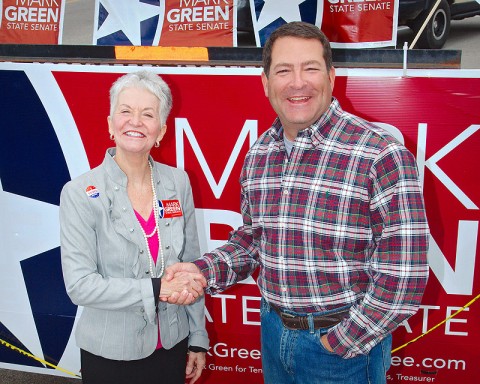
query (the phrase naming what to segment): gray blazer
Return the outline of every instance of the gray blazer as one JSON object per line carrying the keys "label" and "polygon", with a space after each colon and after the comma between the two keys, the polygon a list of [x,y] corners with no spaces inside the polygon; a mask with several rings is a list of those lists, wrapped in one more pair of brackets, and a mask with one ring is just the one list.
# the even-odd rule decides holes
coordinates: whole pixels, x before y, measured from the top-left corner
{"label": "gray blazer", "polygon": [[[96,355],[118,360],[131,360],[143,358],[154,352],[158,340],[157,319],[151,278],[149,276],[149,263],[145,240],[127,194],[127,177],[112,158],[116,150],[111,148],[107,152],[101,165],[67,183],[62,190],[60,204],[61,254],[63,273],[67,292],[74,304],[84,307],[76,328],[76,340],[78,347]],[[187,174],[182,170],[154,162],[150,159],[153,164],[154,180],[158,200],[179,200],[183,216],[160,219],[159,228],[166,266],[181,261],[191,261],[199,257],[200,253],[191,188]],[[209,341],[205,328],[204,297],[189,306],[179,306],[160,302],[158,312],[162,347],[169,349],[188,336],[190,345],[208,348]],[[161,267],[157,262],[157,274]]]}

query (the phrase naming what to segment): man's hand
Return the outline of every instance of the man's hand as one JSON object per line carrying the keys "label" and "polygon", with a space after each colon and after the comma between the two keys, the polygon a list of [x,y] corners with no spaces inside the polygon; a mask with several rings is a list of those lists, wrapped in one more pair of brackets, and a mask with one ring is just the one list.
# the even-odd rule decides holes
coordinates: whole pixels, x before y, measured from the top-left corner
{"label": "man's hand", "polygon": [[325,335],[321,336],[320,340],[323,345],[328,351],[333,353],[334,351],[330,345],[327,338],[327,337],[326,333]]}
{"label": "man's hand", "polygon": [[188,384],[193,384],[199,378],[205,367],[206,363],[206,352],[194,352],[190,351],[188,355],[188,359],[186,369],[186,378],[191,379]]}
{"label": "man's hand", "polygon": [[196,265],[192,263],[176,263],[166,268],[165,274],[162,278],[161,286],[160,299],[162,301],[166,301],[171,304],[184,305],[188,305],[195,301],[199,296],[203,295],[205,286],[206,288],[206,280]]}

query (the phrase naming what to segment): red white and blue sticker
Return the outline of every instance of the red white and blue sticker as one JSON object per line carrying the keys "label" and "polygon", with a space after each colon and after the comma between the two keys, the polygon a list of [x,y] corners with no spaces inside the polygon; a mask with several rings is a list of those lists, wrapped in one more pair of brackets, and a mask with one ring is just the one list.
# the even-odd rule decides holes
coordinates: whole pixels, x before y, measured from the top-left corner
{"label": "red white and blue sticker", "polygon": [[99,192],[95,186],[88,186],[85,191],[86,191],[87,196],[89,196],[91,198],[97,198],[99,196]]}
{"label": "red white and blue sticker", "polygon": [[179,217],[183,215],[183,214],[179,200],[159,200],[159,218],[170,218]]}

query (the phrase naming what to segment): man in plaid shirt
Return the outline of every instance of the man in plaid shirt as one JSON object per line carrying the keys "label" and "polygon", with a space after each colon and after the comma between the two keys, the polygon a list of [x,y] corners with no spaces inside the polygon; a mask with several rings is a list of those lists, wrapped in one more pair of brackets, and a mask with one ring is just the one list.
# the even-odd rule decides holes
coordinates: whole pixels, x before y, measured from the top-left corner
{"label": "man in plaid shirt", "polygon": [[[265,92],[278,116],[272,127],[261,136],[248,152],[240,178],[243,225],[231,234],[227,243],[192,263],[177,264],[167,270],[169,275],[179,272],[200,272],[205,276],[208,294],[220,292],[249,276],[259,267],[258,285],[262,296],[261,315],[263,375],[266,383],[340,383],[344,384],[385,383],[390,362],[391,332],[417,311],[426,285],[428,274],[427,256],[429,233],[414,155],[384,130],[343,110],[332,94],[335,76],[330,45],[324,34],[314,25],[294,21],[282,26],[272,33],[264,48],[262,80]],[[188,303],[192,298],[175,294],[168,301]]]}

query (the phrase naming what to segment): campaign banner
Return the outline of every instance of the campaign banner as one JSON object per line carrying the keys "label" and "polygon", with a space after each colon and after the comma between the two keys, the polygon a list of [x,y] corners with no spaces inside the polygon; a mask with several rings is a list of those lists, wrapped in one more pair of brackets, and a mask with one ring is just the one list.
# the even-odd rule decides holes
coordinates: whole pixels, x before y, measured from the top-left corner
{"label": "campaign banner", "polygon": [[263,46],[271,33],[281,25],[293,21],[304,21],[318,26],[327,35],[333,48],[360,48],[396,46],[398,20],[397,16],[399,0],[358,0],[354,1],[340,0],[312,0],[290,1],[262,0],[249,0],[257,46]]}
{"label": "campaign banner", "polygon": [[[60,191],[66,182],[100,164],[107,148],[111,146],[106,119],[109,112],[108,90],[114,80],[124,73],[139,70],[139,66],[122,66],[0,63],[0,108],[2,112],[0,159],[0,367],[67,376],[81,375],[79,353],[74,340],[75,325],[82,310],[71,303],[64,289],[60,260],[58,208]],[[396,69],[341,69],[337,71],[334,93],[344,109],[383,127],[404,143],[416,157],[431,231],[429,257],[430,277],[419,312],[403,323],[393,334],[393,357],[387,380],[391,383],[422,382],[475,384],[480,374],[479,360],[480,272],[478,236],[480,217],[480,172],[477,165],[480,142],[480,70],[409,70],[407,75]],[[169,84],[173,97],[173,108],[167,123],[167,132],[159,148],[153,148],[152,155],[156,160],[185,169],[191,179],[202,254],[224,243],[230,231],[241,224],[239,175],[246,152],[260,134],[269,128],[275,116],[261,85],[261,68],[149,67]],[[254,276],[220,294],[206,297],[206,319],[211,345],[201,383],[262,383],[260,336],[260,296]]]}
{"label": "campaign banner", "polygon": [[95,18],[93,40],[93,45],[173,46],[180,47],[205,46],[236,46],[236,0],[165,0],[96,0],[95,9]]}
{"label": "campaign banner", "polygon": [[0,21],[0,43],[7,44],[51,44],[49,45],[61,44],[64,15],[64,0],[0,0],[0,6],[2,13]]}
{"label": "campaign banner", "polygon": [[236,46],[236,0],[218,0],[212,1],[184,0],[168,1],[165,2],[165,14],[160,41],[160,45],[165,46],[205,46],[209,47],[218,46]]}

